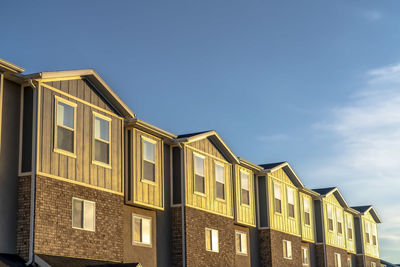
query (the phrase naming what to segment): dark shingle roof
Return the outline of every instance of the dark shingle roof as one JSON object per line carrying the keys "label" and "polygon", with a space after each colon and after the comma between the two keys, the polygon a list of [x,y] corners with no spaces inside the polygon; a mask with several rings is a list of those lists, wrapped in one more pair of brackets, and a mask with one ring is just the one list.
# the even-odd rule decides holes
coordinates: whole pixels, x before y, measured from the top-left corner
{"label": "dark shingle roof", "polygon": [[327,194],[336,188],[337,187],[327,187],[329,188],[325,188],[311,189],[314,191],[322,195],[326,195]]}
{"label": "dark shingle roof", "polygon": [[369,205],[365,206],[360,206],[350,207],[360,212],[361,213],[363,213],[368,210],[371,206],[372,205]]}
{"label": "dark shingle roof", "polygon": [[262,164],[258,165],[260,166],[267,170],[270,169],[274,168],[284,163],[287,163],[285,161],[281,162],[274,163]]}
{"label": "dark shingle roof", "polygon": [[186,138],[194,136],[208,132],[213,131],[211,130],[206,130],[208,131],[204,131],[191,133],[178,135],[177,138]]}

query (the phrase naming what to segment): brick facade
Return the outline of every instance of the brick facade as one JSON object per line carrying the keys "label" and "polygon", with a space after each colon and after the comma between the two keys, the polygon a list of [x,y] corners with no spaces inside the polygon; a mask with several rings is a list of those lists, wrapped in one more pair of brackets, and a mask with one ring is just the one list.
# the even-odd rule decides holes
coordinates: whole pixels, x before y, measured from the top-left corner
{"label": "brick facade", "polygon": [[17,223],[17,254],[22,258],[27,261],[29,256],[29,251],[30,229],[30,215],[31,193],[30,195],[31,189],[31,176],[18,177],[18,200]]}
{"label": "brick facade", "polygon": [[172,250],[171,248],[172,253],[171,258],[172,256],[172,262],[173,266],[181,266],[183,265],[182,244],[182,208],[180,207],[172,207],[171,210],[171,217],[172,245]]}
{"label": "brick facade", "polygon": [[[335,253],[337,253],[341,255],[341,266],[347,266],[347,260],[349,257],[352,258],[352,264],[354,264],[354,258],[353,254],[349,253],[344,249],[339,248],[327,245],[320,244],[316,244],[316,248],[317,266],[334,267],[335,267]],[[326,266],[325,263],[325,254],[326,256]]]}
{"label": "brick facade", "polygon": [[380,265],[380,260],[372,257],[361,255],[357,255],[356,258],[356,267],[369,267],[371,266],[371,262],[375,262],[377,267],[381,266]]}

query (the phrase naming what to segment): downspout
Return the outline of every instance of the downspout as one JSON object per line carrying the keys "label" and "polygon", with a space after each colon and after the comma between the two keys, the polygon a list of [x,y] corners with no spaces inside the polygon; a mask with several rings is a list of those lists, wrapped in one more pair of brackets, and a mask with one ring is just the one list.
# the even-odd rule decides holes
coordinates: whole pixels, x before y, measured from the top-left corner
{"label": "downspout", "polygon": [[324,266],[327,267],[327,256],[326,241],[325,230],[326,232],[325,225],[325,220],[323,206],[323,201],[320,197],[320,204],[321,210],[322,228],[323,247],[324,251]]}
{"label": "downspout", "polygon": [[1,150],[1,144],[2,128],[2,118],[3,102],[3,97],[4,77],[4,73],[0,72],[0,152]]}
{"label": "downspout", "polygon": [[181,194],[182,198],[181,198],[182,218],[182,255],[183,265],[181,266],[185,267],[186,265],[186,234],[185,213],[185,163],[185,148],[183,144],[179,144],[179,146],[181,150]]}
{"label": "downspout", "polygon": [[31,168],[32,172],[31,177],[31,194],[30,217],[30,226],[29,257],[29,261],[25,264],[28,266],[34,264],[34,236],[35,206],[36,184],[36,172],[37,152],[36,154],[37,146],[37,130],[38,108],[38,92],[39,88],[33,83],[32,79],[29,79],[28,83],[32,87],[33,91],[33,112],[32,135],[32,164]]}

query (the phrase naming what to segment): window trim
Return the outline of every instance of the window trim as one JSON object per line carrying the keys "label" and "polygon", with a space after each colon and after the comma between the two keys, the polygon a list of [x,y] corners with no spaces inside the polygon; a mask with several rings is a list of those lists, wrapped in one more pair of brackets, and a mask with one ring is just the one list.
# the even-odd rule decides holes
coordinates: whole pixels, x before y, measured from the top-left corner
{"label": "window trim", "polygon": [[[371,228],[370,224],[372,224],[368,221],[366,219],[364,223],[365,227],[365,235],[368,235],[368,241],[366,238],[365,242],[368,244],[372,244],[371,239]],[[367,231],[368,228],[368,232]],[[368,227],[367,226],[368,224]]]}
{"label": "window trim", "polygon": [[[342,210],[340,208],[336,207],[335,209],[336,213],[336,230],[338,231],[336,231],[338,235],[342,236],[343,234],[343,215],[344,215]],[[339,232],[339,224],[340,222],[340,231],[342,232]],[[340,214],[340,219],[341,219],[339,222],[339,217],[338,214]]]}
{"label": "window trim", "polygon": [[[205,242],[205,250],[209,252],[219,253],[219,232],[218,230],[207,227],[205,227],[205,240],[204,238]],[[217,239],[217,246],[216,250],[213,250],[212,237],[212,232],[215,231],[217,232],[218,241]],[[207,241],[206,243],[207,237],[207,231],[211,231],[211,235],[210,240],[211,250],[207,249]]]}
{"label": "window trim", "polygon": [[[193,151],[193,194],[194,194],[205,197],[206,195],[207,197],[207,189],[206,170],[206,156]],[[204,180],[204,193],[202,192],[196,191],[196,172],[195,157],[198,157],[203,159],[204,165],[203,164],[204,172],[203,176]]]}
{"label": "window trim", "polygon": [[[303,209],[304,225],[307,227],[311,227],[312,223],[311,222],[312,218],[311,217],[311,202],[309,198],[304,196],[303,197]],[[308,204],[309,211],[307,212],[306,211],[305,206],[305,202],[309,203]],[[309,222],[307,225],[306,220],[306,215],[308,212]]]}
{"label": "window trim", "polygon": [[[58,96],[54,96],[54,123],[53,127],[54,131],[53,146],[53,151],[57,153],[62,154],[69,157],[76,158],[76,138],[77,132],[76,134],[77,122],[77,108],[78,104],[74,102],[72,102]],[[74,135],[74,152],[67,151],[57,147],[57,137],[58,133],[57,128],[59,126],[69,130],[72,130]],[[59,102],[67,105],[73,107],[74,111],[74,127],[73,129],[69,127],[62,125],[58,125],[57,121],[58,113],[58,104]]]}
{"label": "window trim", "polygon": [[[296,220],[296,204],[295,189],[290,186],[287,185],[286,187],[287,209],[287,218],[291,220]],[[289,215],[289,210],[290,205],[293,205],[294,216],[293,217]],[[292,191],[293,195],[292,194],[293,200],[293,204],[290,204],[289,201],[289,191]]]}
{"label": "window trim", "polygon": [[[246,256],[248,255],[248,239],[247,235],[248,236],[246,232],[238,230],[235,230],[235,250],[237,255],[241,255]],[[236,237],[237,235],[241,236],[240,239],[244,235],[246,239],[246,252],[239,251],[237,245],[236,241]],[[241,239],[239,240],[241,241]]]}
{"label": "window trim", "polygon": [[[251,190],[250,181],[250,172],[246,170],[242,169],[239,170],[240,184],[240,205],[247,207],[250,207],[251,205],[251,193],[250,188]],[[242,194],[243,187],[242,186],[242,173],[245,173],[248,177],[248,183],[249,189],[248,187],[249,197],[249,204],[243,203]],[[246,190],[245,188],[244,190]]]}
{"label": "window trim", "polygon": [[[273,182],[273,187],[272,185],[273,191],[273,201],[274,199],[273,204],[274,202],[273,206],[274,214],[282,215],[282,184],[278,182],[274,181]],[[280,197],[279,201],[280,199],[280,211],[281,212],[277,211],[276,206],[276,202],[277,198],[275,196],[275,185],[279,186]]]}
{"label": "window trim", "polygon": [[[111,165],[112,159],[111,157],[112,153],[111,154],[112,149],[111,126],[112,118],[106,116],[99,113],[95,111],[92,111],[92,164],[111,169]],[[109,163],[107,164],[103,162],[95,160],[95,140],[98,140],[102,142],[107,143],[103,140],[99,139],[95,137],[95,121],[96,117],[105,120],[109,122],[109,142],[108,140],[109,150]]]}
{"label": "window trim", "polygon": [[[335,227],[334,224],[334,220],[333,216],[334,218],[333,212],[334,214],[334,208],[332,204],[327,203],[326,205],[327,209],[326,208],[327,224],[327,230],[330,232],[334,232]],[[329,229],[329,211],[328,213],[329,208],[331,209],[332,219],[331,217],[332,223],[332,229]]]}
{"label": "window trim", "polygon": [[337,267],[341,267],[342,263],[341,265],[341,254],[335,252],[334,255],[334,266]]}
{"label": "window trim", "polygon": [[[215,199],[218,201],[222,202],[226,202],[226,173],[225,166],[224,164],[219,162],[215,160],[214,161],[214,173],[215,191]],[[216,169],[216,165],[218,165],[222,167],[224,171],[223,180],[224,178],[224,184],[223,182],[224,188],[224,199],[217,197],[217,178]]]}
{"label": "window trim", "polygon": [[[152,185],[156,185],[158,184],[157,169],[157,154],[158,156],[157,145],[158,141],[145,136],[141,135],[141,163],[140,161],[141,167],[141,175],[140,180],[142,183],[146,183]],[[145,161],[144,157],[143,142],[146,141],[153,144],[154,144],[154,154],[155,160],[154,164],[155,168],[155,175],[154,182],[143,178],[144,177],[143,172],[144,168],[143,167],[143,161]]]}
{"label": "window trim", "polygon": [[293,258],[293,254],[291,241],[287,240],[282,240],[283,242],[283,251],[284,253],[285,249],[284,251],[285,247],[286,247],[286,252],[288,255],[287,251],[288,251],[287,248],[288,247],[287,244],[290,244],[290,249],[291,253],[290,257],[288,256],[287,257],[283,254],[283,258],[285,259],[292,260]]}
{"label": "window trim", "polygon": [[[96,232],[96,202],[79,198],[75,197],[72,197],[71,206],[71,211],[72,215],[71,219],[71,224],[73,229],[82,230],[92,232]],[[82,201],[83,205],[83,216],[82,214],[83,226],[84,224],[85,219],[84,216],[84,202],[86,202],[94,204],[94,215],[93,213],[94,218],[93,223],[94,221],[94,230],[82,227],[75,227],[73,224],[74,220],[73,203],[74,200],[81,201]]]}
{"label": "window trim", "polygon": [[[302,259],[302,266],[309,266],[310,264],[310,255],[308,251],[310,250],[306,247],[302,246],[301,249],[302,255],[301,253]],[[304,260],[303,254],[305,250],[307,254],[307,263],[304,263],[303,259]]]}
{"label": "window trim", "polygon": [[[132,241],[132,245],[137,246],[146,247],[151,248],[153,243],[153,239],[152,241],[153,235],[152,233],[153,229],[153,222],[152,217],[147,216],[136,213],[132,213],[132,218],[131,225],[132,237],[131,235]],[[134,240],[134,235],[135,231],[134,224],[134,220],[135,218],[144,219],[150,220],[150,234],[149,232],[150,237],[150,239],[149,237],[150,243],[149,244],[141,242],[138,242]]]}
{"label": "window trim", "polygon": [[349,256],[347,259],[347,265],[348,267],[352,267],[352,260]]}
{"label": "window trim", "polygon": [[[353,227],[353,222],[352,217],[351,215],[347,215],[346,218],[346,224],[347,232],[346,234],[349,241],[352,241],[353,239],[354,234]],[[351,230],[351,237],[349,237],[349,230]],[[350,225],[349,223],[350,221]]]}

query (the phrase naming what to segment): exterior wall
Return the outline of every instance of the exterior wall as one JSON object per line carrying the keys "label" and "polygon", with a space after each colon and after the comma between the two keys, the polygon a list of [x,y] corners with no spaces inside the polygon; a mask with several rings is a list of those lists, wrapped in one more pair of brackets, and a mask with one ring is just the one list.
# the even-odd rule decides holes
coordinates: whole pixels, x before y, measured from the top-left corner
{"label": "exterior wall", "polygon": [[[186,182],[185,181],[186,195],[186,206],[187,206],[203,210],[233,218],[233,195],[232,172],[232,166],[208,139],[202,139],[202,140],[191,143],[185,146],[185,157],[184,161]],[[194,152],[205,157],[205,194],[194,192]],[[220,200],[216,198],[215,173],[215,163],[219,163],[225,167],[225,200]]]}
{"label": "exterior wall", "polygon": [[[237,223],[249,226],[256,226],[255,205],[255,177],[253,171],[239,165],[235,165],[234,169],[235,171],[235,220]],[[249,176],[249,205],[243,204],[241,202],[241,182],[240,171],[248,172]]]}
{"label": "exterior wall", "polygon": [[31,176],[27,176],[23,177],[18,177],[18,193],[17,200],[18,202],[16,235],[17,239],[16,246],[16,253],[22,258],[27,261],[29,254],[30,229],[30,212],[31,206],[30,208],[31,202]]}
{"label": "exterior wall", "polygon": [[[270,225],[271,229],[273,229],[287,233],[296,235],[300,236],[300,225],[298,189],[291,181],[282,168],[272,173],[268,174],[268,193],[269,199]],[[294,192],[295,196],[294,198],[295,202],[295,218],[290,218],[288,214],[287,188],[292,188]],[[274,189],[274,183],[280,184],[281,188],[281,206],[282,212],[280,213],[275,212]]]}
{"label": "exterior wall", "polygon": [[16,237],[17,211],[17,193],[18,159],[19,129],[20,97],[20,86],[4,78],[3,83],[2,94],[0,94],[2,104],[0,103],[0,151],[0,215],[2,213],[0,227],[0,253],[16,253]]}
{"label": "exterior wall", "polygon": [[[251,266],[251,256],[252,252],[251,247],[251,240],[250,229],[248,228],[237,225],[234,225],[234,230],[236,231],[245,232],[247,236],[247,255],[240,254],[236,253],[236,241],[234,246],[235,252],[235,265],[233,265],[239,267],[244,266]],[[234,240],[235,242],[235,237]]]}
{"label": "exterior wall", "polygon": [[[343,249],[327,245],[319,244],[317,244],[316,247],[317,262],[317,266],[334,267],[335,267],[335,253],[337,253],[341,255],[341,266],[347,266],[347,259],[349,255],[345,249]],[[325,263],[325,259],[326,261],[326,266]]]}
{"label": "exterior wall", "polygon": [[[88,258],[101,260],[121,262],[123,258],[123,223],[123,196],[118,195],[67,182],[60,181],[55,179],[38,176],[36,182],[35,232],[34,245],[36,254],[42,254],[82,258]],[[95,212],[96,216],[94,232],[76,229],[72,229],[72,198],[74,197],[95,202]]]}
{"label": "exterior wall", "polygon": [[[123,263],[129,263],[140,262],[144,266],[148,267],[157,266],[157,227],[156,212],[139,208],[129,206],[125,205],[123,209]],[[150,217],[152,221],[151,246],[142,246],[133,244],[132,221],[132,214],[136,214],[145,216]]]}
{"label": "exterior wall", "polygon": [[[330,194],[330,195],[324,198],[323,202],[324,224],[326,245],[328,245],[346,249],[345,229],[343,229],[344,223],[344,210],[336,198],[334,194]],[[328,230],[328,221],[327,208],[328,204],[332,206],[333,220],[333,231]],[[342,223],[342,229],[343,233],[341,234],[338,233],[337,224],[337,211],[341,212],[343,220]]]}
{"label": "exterior wall", "polygon": [[[71,80],[51,83],[55,88],[42,84],[39,90],[39,103],[38,148],[37,152],[38,158],[37,169],[40,174],[71,180],[121,193],[123,192],[122,165],[122,149],[123,122],[122,118],[110,110],[90,86],[84,80]],[[75,155],[68,155],[63,153],[59,153],[54,150],[55,96],[77,104],[76,113],[76,128],[75,132],[76,140]],[[110,165],[108,166],[98,164],[93,162],[94,157],[93,148],[93,140],[94,136],[93,132],[93,112],[96,112],[106,117],[111,119],[111,124]]]}
{"label": "exterior wall", "polygon": [[360,255],[357,255],[356,258],[356,267],[369,267],[371,266],[371,262],[375,262],[377,267],[379,267],[381,263],[380,264],[380,259],[372,257]]}
{"label": "exterior wall", "polygon": [[175,207],[171,208],[171,233],[172,237],[171,242],[172,240],[171,248],[172,246],[171,252],[172,250],[171,256],[172,266],[177,266],[175,267],[183,266],[183,249],[182,245],[183,243],[182,222],[182,207]]}
{"label": "exterior wall", "polygon": [[[363,240],[364,242],[363,247],[364,245],[364,251],[365,255],[370,257],[379,258],[379,246],[378,229],[377,232],[377,244],[373,246],[372,239],[372,228],[375,226],[377,230],[377,225],[375,221],[369,212],[364,215],[361,216],[362,226]],[[368,244],[365,235],[366,237],[366,222],[369,222],[371,226],[370,227],[370,241]]]}
{"label": "exterior wall", "polygon": [[[354,222],[354,218],[353,215],[347,212],[344,212],[344,231],[346,243],[346,247],[348,251],[348,252],[355,253],[356,253],[355,240]],[[348,224],[348,220],[351,220],[352,225],[352,238],[349,237],[348,230],[349,226]]]}
{"label": "exterior wall", "polygon": [[[300,207],[301,229],[302,239],[306,241],[312,242],[316,241],[314,236],[315,232],[314,219],[314,202],[311,196],[308,195],[301,192],[299,193]],[[310,207],[310,225],[305,224],[304,211],[304,199],[308,199]]]}
{"label": "exterior wall", "polygon": [[[131,144],[130,150],[130,156],[125,155],[127,167],[125,172],[127,177],[130,181],[126,181],[127,185],[127,191],[132,193],[127,194],[127,202],[130,203],[151,208],[160,209],[164,209],[164,162],[163,157],[164,151],[163,140],[133,128],[129,128],[130,132],[129,137],[127,133],[125,138],[132,138],[128,144]],[[156,142],[156,169],[155,182],[153,182],[142,179],[142,142],[143,138],[146,138]],[[129,158],[131,162],[128,162]],[[128,169],[128,164],[130,165]]]}
{"label": "exterior wall", "polygon": [[[278,231],[270,229],[259,229],[260,247],[260,266],[277,267],[295,267],[302,266],[301,249],[301,245],[305,246],[300,237]],[[285,259],[283,256],[283,240],[291,241],[292,249],[292,259]]]}

